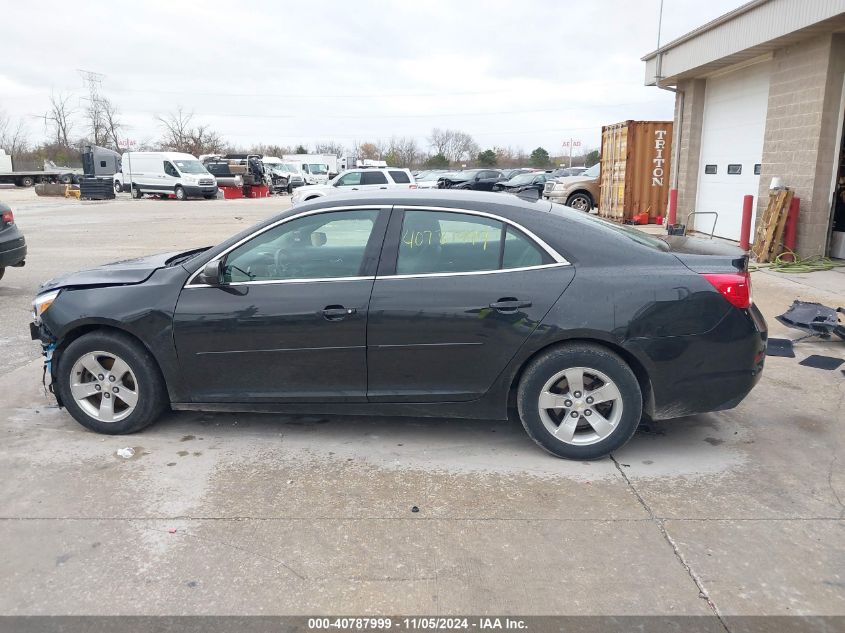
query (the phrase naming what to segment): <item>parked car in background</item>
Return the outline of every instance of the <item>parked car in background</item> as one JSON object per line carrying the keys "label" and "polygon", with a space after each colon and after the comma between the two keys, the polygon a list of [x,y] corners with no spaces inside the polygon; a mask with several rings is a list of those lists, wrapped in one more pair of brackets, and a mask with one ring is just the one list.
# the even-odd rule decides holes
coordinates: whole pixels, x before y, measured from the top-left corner
{"label": "parked car in background", "polygon": [[509,169],[505,169],[501,170],[502,174],[505,179],[510,179],[517,175],[534,172],[535,170],[531,168],[513,168]]}
{"label": "parked car in background", "polygon": [[7,267],[24,267],[27,250],[25,239],[15,222],[13,213],[10,207],[0,201],[0,280],[4,275]]}
{"label": "parked car in background", "polygon": [[287,193],[291,194],[294,189],[305,185],[305,180],[303,174],[295,163],[283,161],[277,157],[272,157],[264,156],[262,161],[266,167],[287,177],[288,181],[287,188]]}
{"label": "parked car in background", "polygon": [[[736,248],[723,255],[702,255],[688,240],[666,241],[552,203],[479,192],[394,190],[335,196],[287,210],[215,246],[124,261],[53,279],[37,291],[30,332],[50,356],[46,366],[58,404],[85,427],[103,434],[130,434],[150,425],[167,409],[351,415],[399,415],[506,420],[513,405],[529,436],[549,453],[571,459],[595,459],[619,448],[632,437],[643,416],[664,419],[735,408],[760,380],[765,359],[767,325],[752,300],[746,253]],[[630,269],[647,270],[647,275],[607,274]]]}
{"label": "parked car in background", "polygon": [[447,173],[438,177],[438,188],[451,189],[468,189],[480,191],[491,191],[494,184],[504,179],[503,173],[497,169],[472,169],[468,170]]}
{"label": "parked car in background", "polygon": [[176,199],[183,200],[193,197],[215,198],[218,190],[216,179],[197,158],[190,154],[173,152],[125,152],[121,158],[121,171],[114,175],[115,192],[130,191],[135,198],[139,198],[146,194],[155,194],[163,196],[175,195]]}
{"label": "parked car in background", "polygon": [[512,193],[519,193],[531,190],[535,191],[538,198],[541,197],[548,175],[542,172],[529,172],[514,176],[508,180],[495,183],[493,187],[493,191],[500,191]]}
{"label": "parked car in background", "polygon": [[542,195],[545,199],[568,206],[580,211],[590,211],[595,207],[600,197],[600,164],[596,164],[588,169],[578,176],[567,176],[547,181]]}
{"label": "parked car in background", "polygon": [[373,191],[393,189],[408,189],[417,187],[414,177],[408,169],[398,168],[356,168],[341,173],[325,185],[307,185],[296,190],[290,202],[295,205],[324,196],[341,192],[362,191]]}
{"label": "parked car in background", "polygon": [[446,172],[439,170],[432,170],[421,172],[414,177],[418,188],[425,189],[438,188],[438,179],[446,173]]}

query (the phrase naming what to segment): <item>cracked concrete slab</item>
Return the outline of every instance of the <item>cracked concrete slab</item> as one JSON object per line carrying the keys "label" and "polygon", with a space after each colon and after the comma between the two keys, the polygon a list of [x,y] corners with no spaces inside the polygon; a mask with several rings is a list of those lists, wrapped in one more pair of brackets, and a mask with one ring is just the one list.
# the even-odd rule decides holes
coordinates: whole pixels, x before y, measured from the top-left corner
{"label": "cracked concrete slab", "polygon": [[[796,359],[769,358],[760,386],[735,410],[645,425],[614,458],[587,463],[559,461],[534,446],[518,424],[483,421],[178,413],[139,434],[109,438],[89,433],[56,407],[41,389],[37,346],[26,338],[30,299],[39,282],[63,272],[131,255],[215,242],[285,205],[285,201],[118,202],[86,205],[75,201],[24,199],[29,192],[12,192],[22,198],[14,210],[32,248],[28,267],[11,271],[0,285],[0,441],[0,613],[96,614],[465,613],[740,615],[823,614],[845,616],[842,538],[845,486],[842,452],[845,392],[841,374],[802,367],[797,362],[811,353],[837,354],[828,344],[800,343]],[[795,336],[773,320],[796,298],[836,303],[823,280],[799,282],[756,272],[753,292],[775,336]],[[110,225],[112,241],[102,245],[95,228]],[[116,456],[126,446],[136,449],[131,460]]]}

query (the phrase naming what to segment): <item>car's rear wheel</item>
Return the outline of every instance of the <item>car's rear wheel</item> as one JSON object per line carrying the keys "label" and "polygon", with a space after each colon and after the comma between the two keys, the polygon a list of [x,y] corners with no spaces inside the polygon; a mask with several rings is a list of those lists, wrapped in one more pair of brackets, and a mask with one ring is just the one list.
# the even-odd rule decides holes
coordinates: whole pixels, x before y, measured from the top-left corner
{"label": "car's rear wheel", "polygon": [[122,193],[122,185],[119,181],[115,181],[114,183],[114,187],[115,193],[116,194]]}
{"label": "car's rear wheel", "polygon": [[133,198],[138,199],[142,198],[143,194],[141,190],[136,186],[132,186],[131,189],[132,196]]}
{"label": "car's rear wheel", "polygon": [[561,346],[543,354],[531,362],[520,381],[517,397],[518,410],[524,427],[531,438],[547,451],[557,456],[571,459],[586,460],[602,457],[624,445],[633,435],[640,421],[642,412],[642,396],[636,376],[622,358],[606,348],[597,345],[580,343]]}
{"label": "car's rear wheel", "polygon": [[60,355],[57,370],[57,387],[62,403],[79,423],[95,432],[118,435],[135,432],[153,423],[167,406],[166,389],[154,359],[144,348],[124,334],[109,332],[92,332],[74,340]]}
{"label": "car's rear wheel", "polygon": [[588,212],[592,209],[593,205],[592,197],[585,193],[575,193],[567,199],[566,205],[576,210]]}

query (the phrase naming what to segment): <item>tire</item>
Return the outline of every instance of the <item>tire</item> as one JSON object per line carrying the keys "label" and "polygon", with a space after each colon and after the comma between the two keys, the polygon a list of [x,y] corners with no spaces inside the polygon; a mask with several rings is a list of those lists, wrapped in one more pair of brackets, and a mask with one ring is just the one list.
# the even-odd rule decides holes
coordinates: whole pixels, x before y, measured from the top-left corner
{"label": "tire", "polygon": [[290,185],[288,185],[287,188],[287,193],[288,195],[292,195],[293,191],[293,187]]}
{"label": "tire", "polygon": [[586,193],[580,192],[572,195],[567,198],[566,205],[572,208],[580,211],[589,212],[593,206],[593,201],[591,196]]}
{"label": "tire", "polygon": [[179,186],[176,186],[174,192],[177,200],[183,201],[187,200],[187,195],[183,187]]}
{"label": "tire", "polygon": [[143,194],[141,190],[136,186],[132,186],[131,189],[131,193],[133,198],[138,199],[142,198]]}
{"label": "tire", "polygon": [[[602,457],[623,446],[634,434],[642,416],[642,394],[636,377],[628,365],[617,354],[599,345],[582,343],[564,345],[542,354],[531,362],[521,378],[517,394],[517,404],[520,418],[529,436],[545,450],[559,457],[578,460],[590,460]],[[581,384],[571,389],[566,374],[567,370],[576,381],[581,375]],[[600,397],[609,397],[607,401],[593,402],[590,395],[601,388]],[[546,393],[545,404],[561,405],[551,408],[541,407],[541,393]]]}
{"label": "tire", "polygon": [[73,175],[71,174],[63,174],[60,178],[60,183],[66,185],[73,184]]}
{"label": "tire", "polygon": [[216,199],[216,194],[204,194],[204,198],[208,200]]}
{"label": "tire", "polygon": [[35,179],[31,176],[23,176],[20,181],[22,187],[32,187],[35,183]]}
{"label": "tire", "polygon": [[[102,434],[119,435],[136,432],[152,424],[168,406],[167,392],[157,364],[151,355],[139,344],[126,335],[116,332],[95,331],[84,335],[73,341],[61,354],[58,361],[56,388],[62,403],[77,422],[91,430]],[[126,370],[116,377],[108,372],[117,364],[114,359],[122,360]],[[136,400],[134,408],[121,399],[121,390],[125,393],[134,393]],[[82,393],[79,386],[90,386],[91,395],[78,401],[77,396]],[[88,369],[92,364],[104,371],[102,380]],[[76,397],[71,386],[73,380],[77,384]],[[103,408],[103,402],[111,402],[111,414],[108,407]],[[107,421],[110,414],[114,421]]]}
{"label": "tire", "polygon": [[122,193],[122,185],[119,181],[115,181],[114,183],[114,187],[115,193],[116,194]]}

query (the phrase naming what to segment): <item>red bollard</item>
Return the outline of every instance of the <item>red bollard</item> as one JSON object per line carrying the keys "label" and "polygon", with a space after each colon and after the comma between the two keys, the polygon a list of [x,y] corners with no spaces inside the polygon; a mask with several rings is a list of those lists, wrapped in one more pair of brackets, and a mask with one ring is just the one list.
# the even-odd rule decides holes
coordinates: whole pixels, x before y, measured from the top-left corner
{"label": "red bollard", "polygon": [[[783,244],[786,250],[790,251],[794,251],[796,243],[797,231],[797,227],[800,205],[800,198],[793,196],[789,209],[786,222],[784,229]],[[788,261],[793,261],[793,255],[790,253],[784,253],[781,260]]]}
{"label": "red bollard", "polygon": [[750,243],[751,223],[753,208],[753,201],[754,197],[751,195],[745,195],[743,199],[743,206],[741,223],[740,242],[740,247],[747,252],[750,248]]}
{"label": "red bollard", "polygon": [[671,226],[676,224],[677,218],[677,212],[678,190],[674,188],[670,190],[669,199],[668,217],[667,222],[667,226]]}

